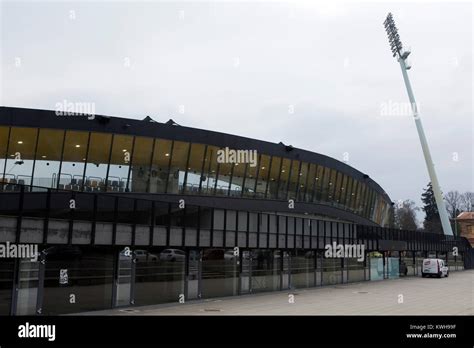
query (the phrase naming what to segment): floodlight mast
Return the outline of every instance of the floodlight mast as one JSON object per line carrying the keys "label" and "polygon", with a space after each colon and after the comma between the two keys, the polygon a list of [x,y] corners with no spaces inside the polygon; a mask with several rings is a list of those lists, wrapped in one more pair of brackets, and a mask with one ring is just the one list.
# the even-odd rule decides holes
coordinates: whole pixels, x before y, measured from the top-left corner
{"label": "floodlight mast", "polygon": [[399,63],[401,68],[408,95],[410,101],[413,114],[421,145],[432,186],[444,234],[452,236],[453,234],[451,226],[441,192],[441,191],[428,145],[418,110],[409,78],[407,72],[411,67],[406,60],[411,51],[407,50],[404,50],[392,14],[389,12],[384,23],[385,29],[386,29],[393,57],[397,57]]}

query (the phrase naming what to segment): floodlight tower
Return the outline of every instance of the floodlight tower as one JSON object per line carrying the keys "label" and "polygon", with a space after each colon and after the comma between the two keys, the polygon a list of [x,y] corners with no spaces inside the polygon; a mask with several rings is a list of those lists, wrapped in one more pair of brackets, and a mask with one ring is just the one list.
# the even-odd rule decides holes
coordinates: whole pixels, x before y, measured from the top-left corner
{"label": "floodlight tower", "polygon": [[392,15],[390,12],[384,21],[384,25],[387,32],[393,57],[397,57],[399,63],[401,68],[409,99],[420,141],[431,182],[444,233],[446,235],[453,235],[450,223],[444,203],[439,184],[430,152],[419,114],[417,106],[407,71],[412,67],[407,61],[407,58],[411,52],[408,50],[404,50]]}

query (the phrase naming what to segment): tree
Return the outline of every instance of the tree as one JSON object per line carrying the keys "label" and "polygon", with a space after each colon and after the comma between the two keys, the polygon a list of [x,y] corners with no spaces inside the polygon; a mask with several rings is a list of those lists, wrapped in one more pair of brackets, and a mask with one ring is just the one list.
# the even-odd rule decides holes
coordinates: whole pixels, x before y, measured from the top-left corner
{"label": "tree", "polygon": [[463,211],[470,212],[474,210],[474,193],[472,192],[465,192],[465,193],[461,195],[461,211]]}
{"label": "tree", "polygon": [[417,225],[416,212],[420,209],[416,205],[414,201],[410,200],[406,200],[404,201],[400,201],[396,204],[394,213],[395,219],[395,227],[404,230],[416,230],[418,226]]}
{"label": "tree", "polygon": [[425,213],[425,218],[423,224],[424,230],[427,232],[442,234],[443,232],[438,209],[437,207],[431,182],[427,186],[422,195],[422,201],[424,205],[422,209]]}
{"label": "tree", "polygon": [[451,219],[455,219],[460,213],[462,209],[462,195],[457,191],[449,191],[444,197],[445,204]]}

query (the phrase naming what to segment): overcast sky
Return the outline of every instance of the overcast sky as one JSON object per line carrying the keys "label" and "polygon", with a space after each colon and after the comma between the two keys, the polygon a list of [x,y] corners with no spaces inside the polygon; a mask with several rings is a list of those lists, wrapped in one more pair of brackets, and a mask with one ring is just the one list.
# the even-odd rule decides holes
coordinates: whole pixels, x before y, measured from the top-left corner
{"label": "overcast sky", "polygon": [[470,2],[352,2],[347,4],[330,0],[326,2],[301,1],[297,2],[109,2],[89,1],[79,2],[3,1],[1,7],[1,105],[55,110],[56,103],[63,101],[94,103],[97,114],[143,119],[147,114],[161,123],[171,118],[181,125],[206,129],[288,144],[343,160],[344,152],[349,156],[348,164],[369,175],[385,189],[393,201],[410,198],[421,206],[420,196],[429,179],[414,122],[410,115],[396,113],[408,100],[399,65],[392,56],[382,23],[389,10],[393,13],[404,45],[412,47],[410,76],[442,190],[473,191],[473,19],[473,8]]}

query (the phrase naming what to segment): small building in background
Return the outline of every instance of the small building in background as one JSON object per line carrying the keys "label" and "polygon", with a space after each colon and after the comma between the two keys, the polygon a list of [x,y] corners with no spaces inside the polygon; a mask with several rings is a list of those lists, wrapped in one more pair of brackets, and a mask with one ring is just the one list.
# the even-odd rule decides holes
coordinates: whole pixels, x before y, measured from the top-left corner
{"label": "small building in background", "polygon": [[456,221],[458,222],[460,230],[458,235],[464,237],[469,240],[471,246],[474,246],[474,212],[463,212],[457,216]]}

